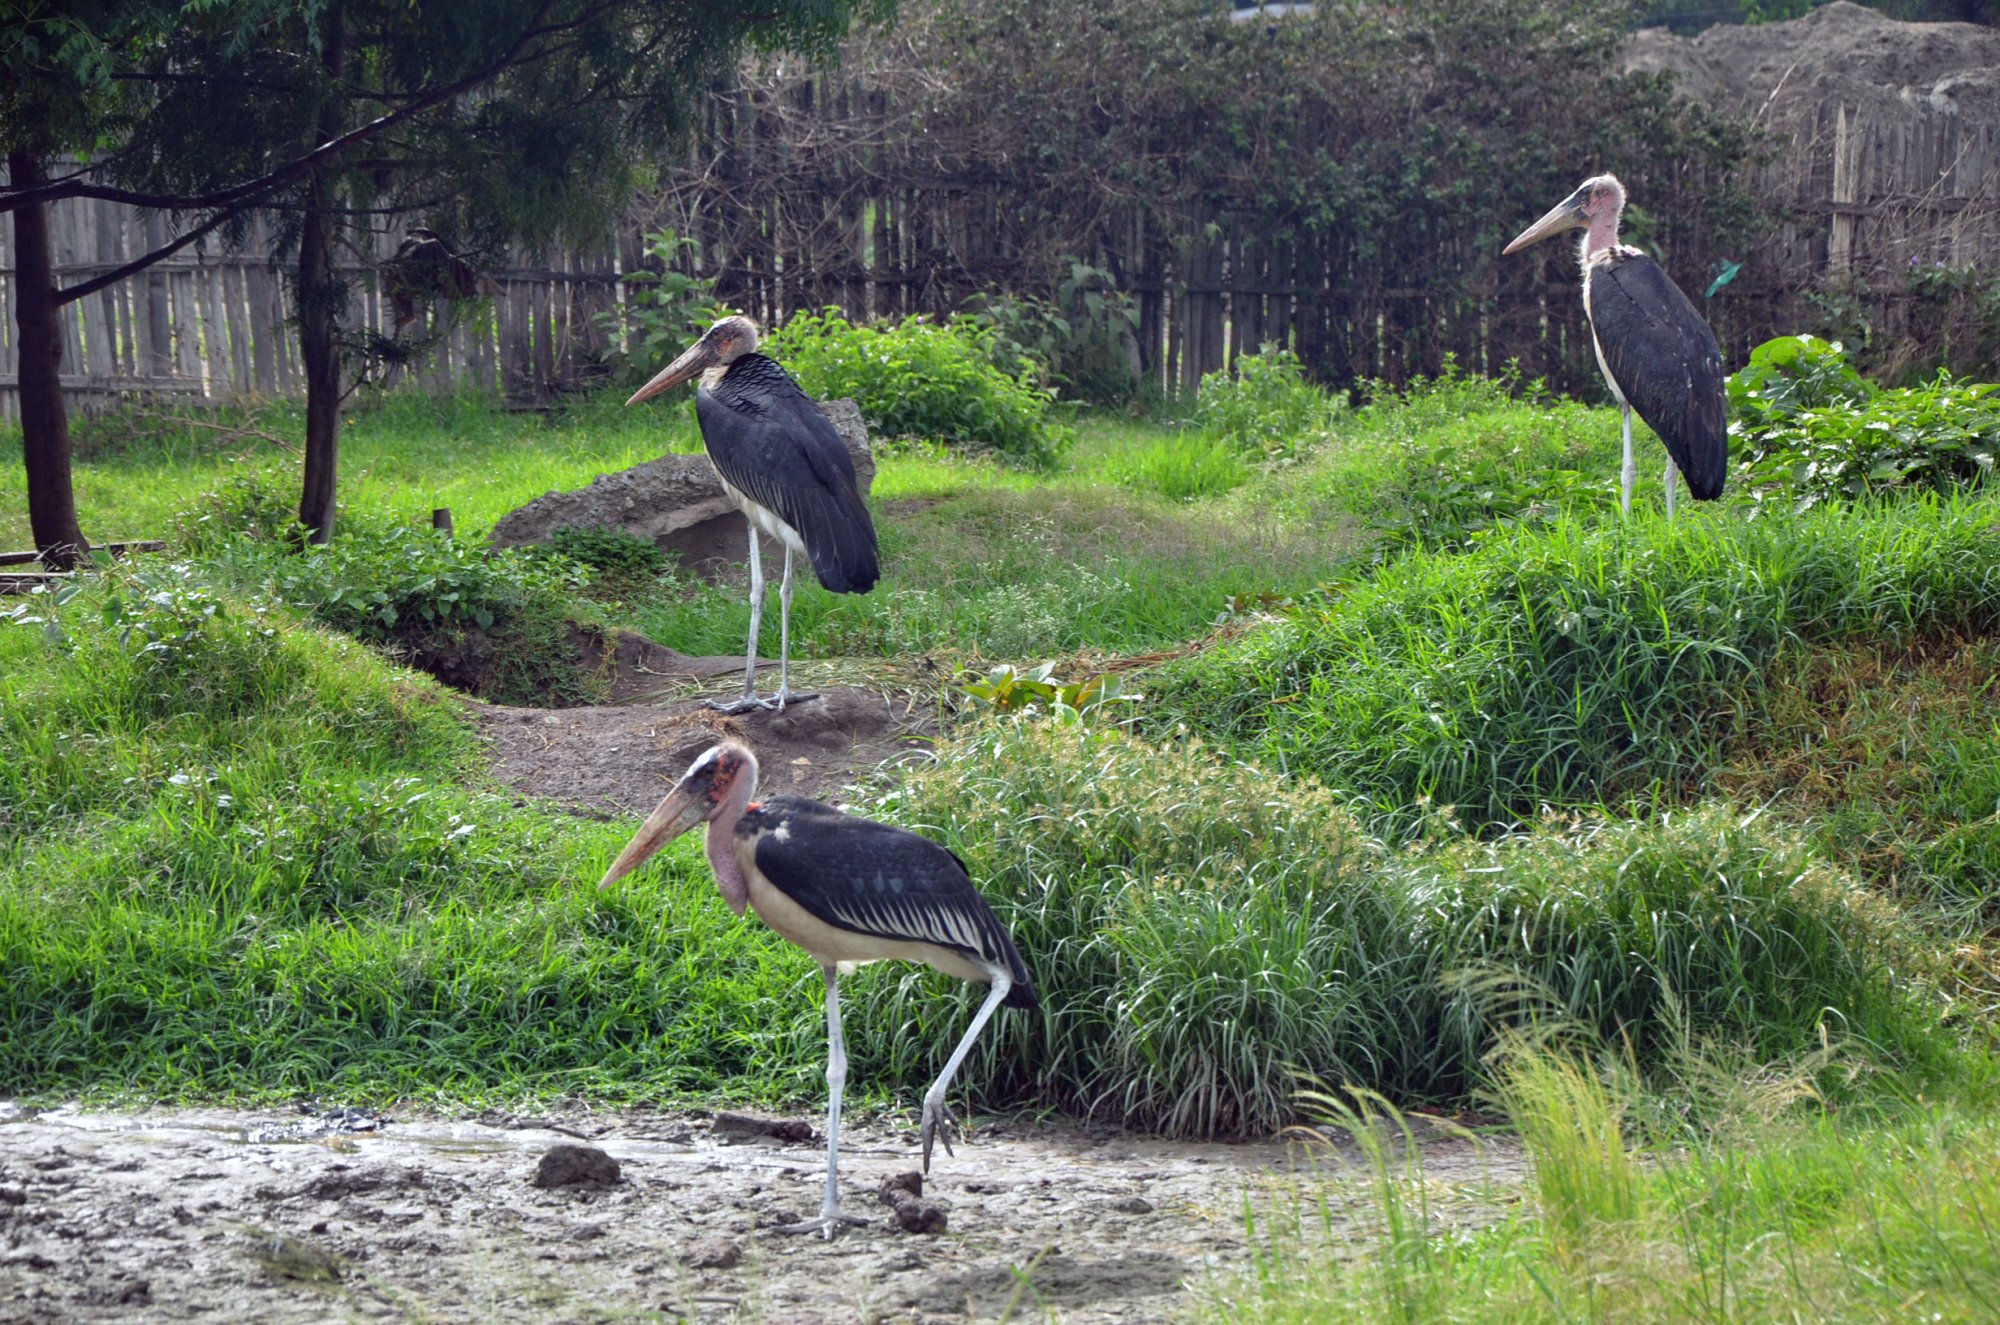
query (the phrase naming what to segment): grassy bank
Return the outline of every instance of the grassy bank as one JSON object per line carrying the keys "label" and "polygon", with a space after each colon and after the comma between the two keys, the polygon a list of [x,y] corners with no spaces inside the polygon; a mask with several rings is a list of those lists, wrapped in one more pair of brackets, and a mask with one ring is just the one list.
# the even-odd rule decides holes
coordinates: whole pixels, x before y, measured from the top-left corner
{"label": "grassy bank", "polygon": [[[868,793],[877,813],[936,834],[964,856],[1030,951],[1049,1009],[1003,1019],[966,1068],[970,1093],[1188,1136],[1268,1130],[1289,1115],[1298,1073],[1440,1103],[1472,1096],[1498,1037],[1528,1003],[1625,1042],[1652,1073],[1692,1034],[1784,1060],[1832,1036],[1913,1089],[1950,1089],[1970,1071],[1953,1050],[1979,1000],[1945,1001],[1992,886],[1990,651],[2000,587],[1992,499],[1913,500],[1792,515],[1743,503],[1615,521],[1616,416],[1455,378],[1360,410],[1318,408],[1315,440],[1265,465],[1216,434],[1085,417],[1061,470],[1041,474],[919,445],[886,448],[875,493],[888,573],[867,599],[801,592],[794,651],[809,656],[1036,662],[1058,656],[1080,676],[1104,655],[1169,649],[1206,635],[1232,597],[1276,618],[1198,656],[1133,678],[1141,738],[1033,718],[962,726],[930,767]],[[371,630],[369,613],[436,578],[560,597],[566,576],[404,548],[394,531],[450,504],[468,537],[526,497],[695,440],[683,411],[629,412],[602,400],[550,418],[399,397],[357,417],[346,450],[351,540],[305,558],[218,535],[282,485],[240,481],[296,423],[278,406],[215,428],[99,428],[81,462],[92,520],[177,525],[196,559],[119,572],[34,621],[0,628],[2,1081],[36,1093],[586,1095],[618,1101],[732,1093],[773,1100],[815,1096],[822,1033],[809,960],[722,909],[692,842],[611,896],[587,888],[629,826],[581,823],[511,803],[484,782],[466,725],[439,690],[306,617]],[[970,995],[940,977],[881,967],[854,978],[855,1086],[904,1098],[935,1071]],[[740,595],[668,572],[576,609],[696,653],[740,648]],[[1955,929],[1903,903],[1955,899]],[[1506,837],[1465,833],[1500,820],[1530,825]]]}
{"label": "grassy bank", "polygon": [[[0,633],[0,810],[15,845],[0,869],[0,1078],[43,1093],[119,1088],[153,1096],[300,1092],[656,1098],[725,1090],[772,1098],[805,1092],[820,1059],[810,960],[721,906],[691,838],[638,883],[602,896],[590,887],[627,826],[576,824],[467,786],[468,736],[447,698],[355,644],[228,593],[117,578],[51,612],[59,637],[17,626]],[[1452,848],[1416,857],[1387,850],[1333,797],[1308,783],[1276,787],[1258,770],[1086,728],[1031,721],[968,736],[882,803],[880,813],[931,832],[960,851],[1033,958],[1049,1006],[983,1040],[965,1079],[987,1104],[1041,1103],[1171,1134],[1265,1132],[1288,1116],[1295,1068],[1418,1099],[1462,1097],[1511,1007],[1450,980],[1456,971],[1502,971],[1608,1033],[1627,1025],[1648,1062],[1662,999],[1674,999],[1694,1028],[1788,1054],[1832,1028],[1921,1074],[1945,1051],[1933,1010],[1907,986],[1922,967],[1914,932],[1789,838],[1717,808],[1665,824]],[[854,978],[854,1064],[865,1089],[908,1094],[936,1071],[969,995],[942,977],[882,966]]]}
{"label": "grassy bank", "polygon": [[[1991,536],[2000,505],[1990,496],[1819,509],[1802,516],[1748,520],[1697,509],[1673,523],[1642,516],[1628,525],[1600,525],[1568,515],[1537,526],[1498,530],[1466,552],[1416,550],[1263,630],[1169,669],[1154,682],[1149,729],[1184,723],[1273,766],[1314,774],[1362,800],[1372,817],[1406,830],[1428,805],[1450,806],[1468,828],[1530,820],[1542,808],[1678,804],[1713,792],[1718,774],[1751,749],[1772,752],[1805,717],[1799,691],[1856,648],[1923,652],[1949,642],[1990,638],[2000,621],[2000,544]],[[1989,798],[1990,779],[1973,772],[1939,794],[1967,807]],[[1991,742],[1991,726],[1968,711],[1946,741]]]}

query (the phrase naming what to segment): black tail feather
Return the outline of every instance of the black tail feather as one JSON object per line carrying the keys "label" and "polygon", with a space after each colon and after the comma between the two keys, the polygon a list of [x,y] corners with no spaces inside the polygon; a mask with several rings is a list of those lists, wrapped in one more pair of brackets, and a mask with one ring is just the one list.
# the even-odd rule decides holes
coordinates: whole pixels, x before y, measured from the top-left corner
{"label": "black tail feather", "polygon": [[851,486],[845,486],[818,523],[817,537],[812,539],[809,551],[819,583],[829,591],[843,593],[868,593],[879,580],[877,536],[865,503]]}

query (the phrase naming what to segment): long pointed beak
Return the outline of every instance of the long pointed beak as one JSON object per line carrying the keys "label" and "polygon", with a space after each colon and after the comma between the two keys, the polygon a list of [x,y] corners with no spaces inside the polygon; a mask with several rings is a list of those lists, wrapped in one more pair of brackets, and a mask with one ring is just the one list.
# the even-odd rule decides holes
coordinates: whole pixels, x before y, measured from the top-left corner
{"label": "long pointed beak", "polygon": [[698,341],[630,397],[626,403],[629,406],[644,402],[693,377],[716,361],[717,353],[715,345],[705,337]]}
{"label": "long pointed beak", "polygon": [[710,807],[706,801],[678,786],[667,794],[614,861],[600,881],[599,888],[606,887],[637,868],[669,842],[685,833],[707,818]]}
{"label": "long pointed beak", "polygon": [[1503,255],[1508,255],[1556,234],[1586,224],[1582,214],[1582,201],[1576,194],[1559,204],[1518,236],[1503,249]]}

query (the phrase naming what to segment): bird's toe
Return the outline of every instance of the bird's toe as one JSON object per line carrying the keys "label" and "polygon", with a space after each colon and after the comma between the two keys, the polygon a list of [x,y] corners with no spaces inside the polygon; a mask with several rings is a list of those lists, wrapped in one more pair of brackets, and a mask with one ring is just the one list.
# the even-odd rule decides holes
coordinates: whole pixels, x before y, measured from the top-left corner
{"label": "bird's toe", "polygon": [[942,1100],[926,1098],[920,1136],[924,1172],[928,1174],[934,1142],[942,1142],[948,1156],[955,1156],[951,1140],[951,1131],[956,1125],[956,1120]]}
{"label": "bird's toe", "polygon": [[866,1226],[870,1221],[863,1217],[842,1212],[837,1209],[805,1220],[776,1226],[774,1232],[786,1234],[820,1234],[824,1239],[831,1240],[840,1229],[849,1226]]}
{"label": "bird's toe", "polygon": [[782,707],[775,699],[768,699],[754,695],[749,695],[734,701],[722,701],[712,700],[706,701],[706,707],[725,715],[739,715],[747,712],[772,709]]}

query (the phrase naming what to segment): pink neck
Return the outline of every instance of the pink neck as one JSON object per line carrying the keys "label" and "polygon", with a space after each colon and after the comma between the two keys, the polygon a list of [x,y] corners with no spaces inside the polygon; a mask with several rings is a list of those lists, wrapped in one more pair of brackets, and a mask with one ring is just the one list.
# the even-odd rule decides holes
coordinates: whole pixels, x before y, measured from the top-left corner
{"label": "pink neck", "polygon": [[707,825],[706,852],[719,889],[725,901],[737,916],[743,915],[748,903],[748,886],[735,852],[736,828],[755,791],[756,771],[753,764],[739,775]]}
{"label": "pink neck", "polygon": [[1599,253],[1618,247],[1618,235],[1619,211],[1610,209],[1591,220],[1584,232],[1580,244],[1580,254],[1582,261],[1587,262]]}

